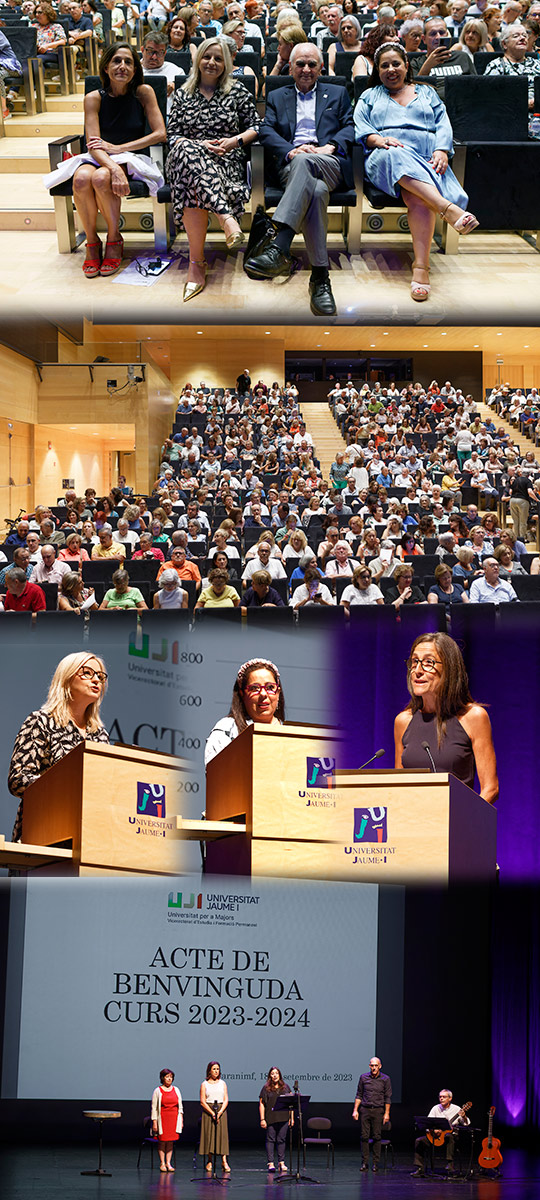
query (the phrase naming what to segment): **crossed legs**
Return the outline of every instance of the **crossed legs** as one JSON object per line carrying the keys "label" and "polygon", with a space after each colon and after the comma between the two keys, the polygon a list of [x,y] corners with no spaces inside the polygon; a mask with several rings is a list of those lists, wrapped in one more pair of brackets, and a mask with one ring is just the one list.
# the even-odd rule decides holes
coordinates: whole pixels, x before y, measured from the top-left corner
{"label": "crossed legs", "polygon": [[[426,298],[429,290],[429,262],[430,250],[434,232],[436,216],[441,215],[454,226],[467,214],[458,205],[448,202],[434,185],[405,176],[398,181],[401,189],[402,197],[407,207],[414,253],[413,272],[413,281],[421,288],[424,284],[425,296],[416,298]],[[477,223],[473,217],[471,224],[472,228]],[[463,227],[460,232],[468,232],[467,227]]]}

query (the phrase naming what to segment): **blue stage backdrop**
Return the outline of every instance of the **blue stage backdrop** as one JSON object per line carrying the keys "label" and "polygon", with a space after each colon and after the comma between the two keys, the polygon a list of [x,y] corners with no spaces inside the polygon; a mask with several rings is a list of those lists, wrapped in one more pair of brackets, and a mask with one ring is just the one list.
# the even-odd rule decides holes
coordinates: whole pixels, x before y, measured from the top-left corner
{"label": "blue stage backdrop", "polygon": [[[465,658],[473,699],[485,704],[492,723],[500,786],[498,809],[498,859],[501,882],[540,881],[539,729],[540,725],[540,628],[523,629],[524,606],[513,614],[516,620],[499,624],[474,622],[473,636],[456,637]],[[373,765],[380,769],[394,766],[393,723],[395,715],[407,705],[406,663],[414,637],[435,627],[433,611],[410,609],[404,622],[369,622],[369,631],[350,629],[338,635],[335,647],[335,708],[337,721],[347,733],[346,768],[359,767],[382,747],[386,755]]]}

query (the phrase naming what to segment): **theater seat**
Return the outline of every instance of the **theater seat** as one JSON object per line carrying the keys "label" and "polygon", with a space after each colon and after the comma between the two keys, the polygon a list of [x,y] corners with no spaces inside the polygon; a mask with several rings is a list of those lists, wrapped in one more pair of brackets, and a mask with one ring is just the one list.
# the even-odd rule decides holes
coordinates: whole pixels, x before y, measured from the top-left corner
{"label": "theater seat", "polygon": [[[469,197],[469,207],[478,219],[482,230],[538,231],[540,224],[538,197],[540,189],[540,143],[528,137],[528,82],[523,76],[477,76],[448,77],[445,84],[445,100],[455,139],[456,153],[453,170]],[[459,236],[449,229],[450,242],[454,244]]]}

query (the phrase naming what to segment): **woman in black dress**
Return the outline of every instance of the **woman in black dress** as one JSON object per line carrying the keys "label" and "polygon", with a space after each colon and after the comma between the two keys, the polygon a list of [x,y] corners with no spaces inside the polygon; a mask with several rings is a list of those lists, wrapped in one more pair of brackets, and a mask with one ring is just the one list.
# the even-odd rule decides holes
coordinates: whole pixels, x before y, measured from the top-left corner
{"label": "woman in black dress", "polygon": [[259,1109],[260,1125],[266,1132],[266,1142],[267,1168],[269,1172],[275,1171],[276,1156],[280,1172],[286,1172],[287,1168],[284,1159],[286,1148],[286,1141],[289,1122],[293,1122],[293,1116],[284,1109],[275,1111],[276,1101],[280,1095],[290,1094],[290,1088],[284,1080],[279,1068],[273,1067],[269,1070],[266,1082],[261,1090],[259,1098]]}
{"label": "woman in black dress", "polygon": [[[84,102],[86,147],[100,166],[87,163],[78,167],[73,177],[74,201],[87,238],[86,258],[82,269],[87,278],[111,275],[119,269],[123,254],[123,240],[118,229],[122,197],[129,195],[130,186],[124,167],[111,156],[128,152],[134,154],[166,140],[166,130],[154,90],[143,82],[142,67],[137,53],[126,43],[115,43],[105,50],[100,60],[99,71],[102,88],[88,93]],[[107,239],[104,258],[102,256],[102,244],[96,233],[99,212],[107,223]],[[146,133],[147,123],[151,132]]]}
{"label": "woman in black dress", "polygon": [[480,786],[480,793],[487,802],[494,803],[498,795],[497,769],[490,722],[484,706],[474,702],[470,694],[467,673],[459,647],[447,634],[426,632],[414,641],[408,662],[407,684],[412,700],[396,718],[394,724],[396,768],[425,768],[432,761],[437,771],[452,773],[473,789],[476,769]]}
{"label": "woman in black dress", "polygon": [[241,82],[233,79],[231,57],[225,40],[217,37],[208,39],[198,47],[193,68],[186,83],[175,94],[168,124],[169,139],[171,147],[167,162],[167,173],[171,188],[175,223],[185,227],[189,245],[189,269],[183,295],[184,302],[200,293],[205,286],[207,266],[204,255],[209,212],[214,212],[225,235],[227,249],[234,249],[245,240],[238,222],[249,196],[249,188],[246,181],[244,147],[256,139],[260,122],[252,98]]}

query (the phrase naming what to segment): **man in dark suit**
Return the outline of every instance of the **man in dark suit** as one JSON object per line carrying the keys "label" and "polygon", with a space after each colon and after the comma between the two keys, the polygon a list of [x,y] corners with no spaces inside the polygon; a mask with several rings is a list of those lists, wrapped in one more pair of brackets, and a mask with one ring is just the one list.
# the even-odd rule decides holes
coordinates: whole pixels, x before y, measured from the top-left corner
{"label": "man in dark suit", "polygon": [[327,241],[327,211],[330,194],[337,186],[352,187],[352,170],[350,151],[354,141],[353,115],[346,88],[317,82],[322,70],[322,54],[315,45],[308,43],[295,46],[290,57],[290,71],[295,84],[274,90],[268,98],[265,118],[259,133],[260,141],[273,152],[281,183],[285,190],[273,216],[278,230],[275,238],[247,260],[246,271],[252,278],[267,279],[292,272],[290,247],[296,233],[303,232],[311,268],[310,289],[311,310],[316,315],[327,316],[335,314],[336,308],[329,279]]}

